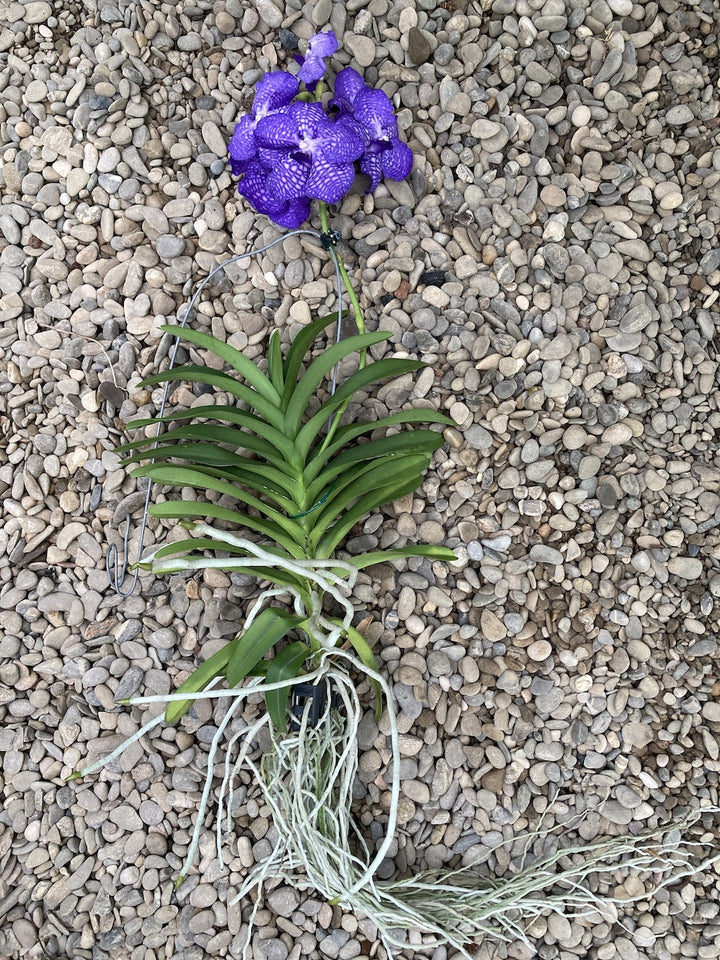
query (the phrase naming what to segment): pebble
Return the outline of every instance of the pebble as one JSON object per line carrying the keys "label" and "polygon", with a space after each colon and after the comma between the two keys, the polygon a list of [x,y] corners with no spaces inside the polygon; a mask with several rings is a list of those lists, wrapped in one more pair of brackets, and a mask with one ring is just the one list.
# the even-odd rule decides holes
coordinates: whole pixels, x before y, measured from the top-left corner
{"label": "pebble", "polygon": [[552,654],[552,645],[546,640],[537,640],[530,644],[527,649],[527,653],[531,660],[538,662],[543,662]]}

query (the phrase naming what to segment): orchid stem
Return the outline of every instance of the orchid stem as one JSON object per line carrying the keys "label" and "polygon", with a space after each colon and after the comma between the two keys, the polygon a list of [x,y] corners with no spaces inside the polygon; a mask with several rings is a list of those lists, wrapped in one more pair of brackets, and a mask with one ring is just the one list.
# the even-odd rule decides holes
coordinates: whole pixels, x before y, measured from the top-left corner
{"label": "orchid stem", "polygon": [[[344,264],[338,253],[334,250],[334,258],[341,276],[350,301],[352,305],[358,333],[362,334],[366,332],[362,309]],[[326,435],[320,448],[321,452],[330,444],[350,400],[349,397],[331,417]],[[319,205],[322,233],[328,234],[330,229],[327,204],[319,200]],[[359,369],[363,369],[366,364],[366,347],[360,351]]]}
{"label": "orchid stem", "polygon": [[[340,273],[350,301],[352,305],[356,324],[359,333],[365,333],[365,326],[362,309],[342,259],[338,255],[337,262]],[[321,224],[323,233],[328,233],[330,229],[327,204],[320,200],[319,205]]]}

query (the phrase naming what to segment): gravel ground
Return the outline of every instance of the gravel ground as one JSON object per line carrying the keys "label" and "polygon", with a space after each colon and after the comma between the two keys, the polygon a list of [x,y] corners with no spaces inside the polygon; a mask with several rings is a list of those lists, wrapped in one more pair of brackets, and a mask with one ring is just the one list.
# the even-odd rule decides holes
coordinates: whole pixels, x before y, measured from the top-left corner
{"label": "gravel ground", "polygon": [[[135,692],[166,692],[193,668],[199,643],[211,650],[234,633],[254,588],[239,577],[143,579],[131,597],[120,600],[107,585],[103,554],[140,496],[113,451],[134,415],[152,415],[157,397],[137,385],[156,366],[160,323],[175,319],[188,294],[219,260],[270,241],[278,232],[240,201],[225,165],[225,144],[259,77],[290,62],[294,46],[327,25],[343,40],[335,64],[354,65],[392,97],[416,163],[410,180],[349,196],[334,219],[371,328],[392,329],[394,350],[429,361],[422,376],[382,389],[365,407],[380,414],[413,402],[444,409],[456,420],[422,490],[356,528],[350,550],[422,540],[456,548],[457,565],[415,561],[361,578],[355,596],[402,709],[403,786],[394,870],[477,862],[498,840],[586,814],[566,835],[590,838],[639,829],[718,800],[720,713],[717,648],[720,584],[717,343],[720,318],[720,9],[716,1],[415,0],[151,2],[35,0],[0,4],[0,357],[0,487],[5,517],[0,533],[0,742],[4,807],[0,817],[0,956],[148,960],[241,956],[250,906],[226,907],[234,887],[272,842],[268,814],[246,780],[234,807],[237,835],[222,871],[208,831],[198,867],[176,896],[172,885],[186,850],[214,716],[206,703],[176,729],[162,729],[99,776],[65,786],[62,778],[136,729],[144,714],[114,702]],[[531,931],[542,960],[716,958],[720,952],[719,876],[707,875],[645,899],[615,923],[550,917]],[[287,342],[310,315],[333,307],[333,269],[319,244],[291,239],[213,286],[196,322],[258,357],[276,326]],[[385,955],[367,921],[280,886],[262,904],[250,954],[257,960]],[[369,713],[362,722],[358,815],[374,839],[381,837],[388,798],[388,741]],[[526,948],[484,944],[478,958],[528,958]],[[145,544],[166,540],[170,527],[152,522]],[[192,405],[198,397],[180,388],[172,402]],[[511,850],[488,861],[500,873]],[[618,892],[643,892],[633,877]],[[422,955],[447,960],[442,947]]]}

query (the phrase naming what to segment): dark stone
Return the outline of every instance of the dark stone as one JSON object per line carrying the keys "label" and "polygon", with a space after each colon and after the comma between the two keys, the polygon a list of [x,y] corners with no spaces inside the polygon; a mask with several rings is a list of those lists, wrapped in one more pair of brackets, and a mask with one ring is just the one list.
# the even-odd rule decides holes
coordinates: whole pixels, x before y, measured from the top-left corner
{"label": "dark stone", "polygon": [[441,286],[447,281],[447,275],[445,271],[439,270],[424,271],[420,276],[418,282],[419,285],[434,286]]}
{"label": "dark stone", "polygon": [[298,49],[299,43],[297,36],[291,31],[287,29],[282,29],[280,32],[280,42],[283,49],[290,51]]}
{"label": "dark stone", "polygon": [[428,61],[432,52],[431,44],[421,30],[416,27],[412,27],[408,34],[408,48],[409,58],[413,64],[420,65]]}

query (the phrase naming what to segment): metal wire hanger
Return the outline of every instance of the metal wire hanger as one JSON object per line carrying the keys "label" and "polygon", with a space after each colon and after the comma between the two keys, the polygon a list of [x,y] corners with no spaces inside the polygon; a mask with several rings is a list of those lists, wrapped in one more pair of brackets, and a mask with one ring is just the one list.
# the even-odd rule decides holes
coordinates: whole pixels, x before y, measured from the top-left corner
{"label": "metal wire hanger", "polygon": [[[343,309],[343,286],[338,257],[335,248],[341,238],[338,232],[333,230],[326,233],[305,229],[299,229],[287,233],[256,250],[236,255],[213,268],[199,285],[190,300],[179,324],[181,329],[186,327],[188,320],[203,289],[217,274],[223,272],[226,267],[243,259],[259,255],[290,237],[303,235],[310,236],[320,241],[324,249],[329,250],[335,266],[338,308],[336,343],[340,341]],[[128,588],[123,589],[122,585],[128,573],[128,560],[131,525],[131,514],[127,513],[122,542],[122,561],[117,543],[109,543],[106,555],[106,568],[109,584],[116,594],[122,598],[129,597],[134,591],[138,581],[139,569],[135,570]],[[142,553],[148,518],[153,482],[148,477],[142,516],[140,523],[139,541],[135,563],[139,561]],[[169,392],[170,380],[164,384],[158,417],[163,417]],[[173,370],[180,343],[180,337],[175,335],[168,370]],[[333,369],[331,396],[335,393],[337,386],[338,364]],[[157,428],[153,449],[156,449],[164,425],[160,423]]]}

